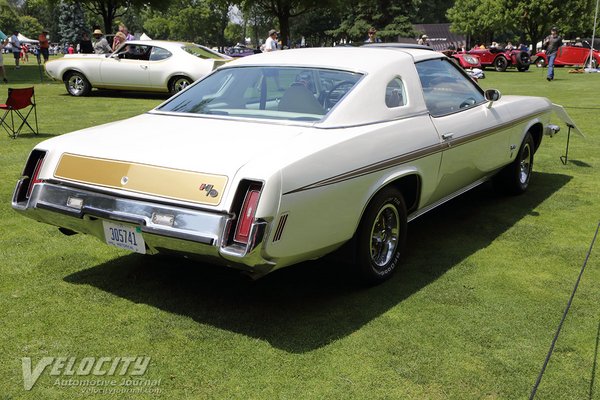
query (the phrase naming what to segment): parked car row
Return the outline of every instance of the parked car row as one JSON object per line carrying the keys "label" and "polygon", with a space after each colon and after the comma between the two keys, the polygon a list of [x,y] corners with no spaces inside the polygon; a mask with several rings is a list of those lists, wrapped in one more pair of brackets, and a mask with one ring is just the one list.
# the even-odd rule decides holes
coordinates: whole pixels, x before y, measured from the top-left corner
{"label": "parked car row", "polygon": [[[165,101],[153,110],[130,119],[55,137],[37,144],[28,159],[11,201],[14,209],[29,218],[58,227],[64,234],[85,233],[113,246],[144,254],[173,253],[238,268],[255,277],[344,248],[353,261],[348,270],[370,284],[390,278],[404,257],[408,222],[490,179],[504,192],[520,195],[532,184],[534,158],[546,134],[552,136],[559,128],[551,123],[553,113],[570,122],[564,110],[543,97],[503,96],[496,90],[482,90],[459,66],[441,53],[409,45],[354,47],[296,49],[241,57],[216,69],[212,63],[201,72],[209,74]],[[186,44],[132,42],[133,56],[124,48],[112,55],[69,58],[54,73],[58,79],[64,79],[71,94],[82,95],[93,85],[118,86],[105,80],[127,66],[129,75],[122,74],[122,82],[132,82],[132,76],[143,75],[146,82],[156,73],[162,91],[173,76],[153,65],[167,65],[170,59],[186,64]]]}

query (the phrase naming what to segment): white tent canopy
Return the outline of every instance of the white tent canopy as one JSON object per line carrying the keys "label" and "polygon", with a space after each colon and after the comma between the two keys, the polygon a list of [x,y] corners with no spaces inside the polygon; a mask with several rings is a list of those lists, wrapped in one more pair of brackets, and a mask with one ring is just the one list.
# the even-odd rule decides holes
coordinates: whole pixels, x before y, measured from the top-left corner
{"label": "white tent canopy", "polygon": [[22,43],[32,44],[36,44],[40,42],[37,40],[30,39],[19,33],[18,36],[19,41]]}

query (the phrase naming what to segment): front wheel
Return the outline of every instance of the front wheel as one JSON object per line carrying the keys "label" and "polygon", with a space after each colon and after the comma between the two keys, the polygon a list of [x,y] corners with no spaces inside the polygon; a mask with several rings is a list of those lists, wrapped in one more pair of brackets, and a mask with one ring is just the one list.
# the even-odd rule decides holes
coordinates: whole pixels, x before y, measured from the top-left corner
{"label": "front wheel", "polygon": [[525,136],[514,161],[503,169],[494,179],[495,183],[502,189],[508,193],[517,195],[525,192],[529,185],[533,168],[535,145],[532,135],[528,132]]}
{"label": "front wheel", "polygon": [[183,90],[192,83],[191,79],[187,77],[183,76],[177,76],[173,78],[170,80],[169,90],[171,94],[175,94]]}
{"label": "front wheel", "polygon": [[494,66],[497,72],[503,72],[507,69],[508,65],[508,61],[505,57],[501,56],[498,56],[494,61]]}
{"label": "front wheel", "polygon": [[78,72],[71,72],[66,75],[64,80],[66,89],[70,95],[75,96],[85,96],[89,94],[91,90],[91,85],[87,79],[82,73]]}
{"label": "front wheel", "polygon": [[384,189],[374,196],[367,208],[357,231],[357,253],[355,265],[357,273],[363,282],[374,284],[381,282],[389,278],[397,268],[404,250],[407,233],[407,213],[405,203],[401,192],[396,189],[390,187]]}
{"label": "front wheel", "polygon": [[539,57],[536,61],[535,63],[536,67],[541,68],[545,67],[546,66],[546,62],[543,57]]}

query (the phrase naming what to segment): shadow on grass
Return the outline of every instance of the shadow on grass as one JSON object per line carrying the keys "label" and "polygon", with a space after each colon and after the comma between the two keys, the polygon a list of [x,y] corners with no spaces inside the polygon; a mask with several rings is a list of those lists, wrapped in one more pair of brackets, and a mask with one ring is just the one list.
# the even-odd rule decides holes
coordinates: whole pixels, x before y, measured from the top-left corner
{"label": "shadow on grass", "polygon": [[134,302],[147,304],[165,311],[189,317],[198,322],[266,341],[276,347],[292,353],[301,353],[313,350],[350,334],[431,283],[466,257],[487,246],[524,216],[536,215],[535,208],[572,179],[567,175],[535,173],[528,194],[516,197],[499,197],[489,185],[484,185],[444,205],[409,224],[408,253],[402,268],[392,279],[376,287],[362,288],[348,278],[345,264],[327,259],[304,263],[275,272],[257,281],[251,281],[240,273],[227,269],[189,262],[178,258],[154,257],[132,254],[65,277],[66,282],[90,285]]}
{"label": "shadow on grass", "polygon": [[[108,90],[104,89],[94,89],[86,96],[93,98],[108,98],[123,99],[121,98],[130,99],[145,99],[166,100],[172,95],[168,93],[153,92],[133,91]],[[68,95],[67,93],[64,94]]]}

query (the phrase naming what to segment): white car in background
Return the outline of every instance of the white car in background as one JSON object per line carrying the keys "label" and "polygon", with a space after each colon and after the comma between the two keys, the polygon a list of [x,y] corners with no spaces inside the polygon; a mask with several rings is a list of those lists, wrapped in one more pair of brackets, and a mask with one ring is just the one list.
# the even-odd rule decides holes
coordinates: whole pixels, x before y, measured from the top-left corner
{"label": "white car in background", "polygon": [[232,58],[200,45],[190,43],[148,40],[126,42],[112,54],[78,54],[66,55],[59,59],[50,61],[45,64],[46,73],[53,79],[63,81],[68,92],[74,96],[85,96],[94,88],[177,93],[190,84],[206,75]]}
{"label": "white car in background", "polygon": [[110,245],[142,253],[176,253],[239,268],[257,277],[282,267],[323,256],[348,243],[355,264],[350,269],[371,284],[388,278],[397,268],[404,253],[408,222],[454,197],[491,179],[510,194],[524,193],[530,184],[534,158],[545,134],[553,135],[559,128],[549,122],[554,111],[567,121],[566,112],[543,97],[501,96],[497,90],[483,91],[461,68],[441,53],[408,47],[404,48],[320,48],[279,51],[244,57],[227,64],[149,112],[136,117],[52,138],[34,147],[13,195],[12,207],[30,218],[59,227],[63,234],[79,232],[95,236]]}

